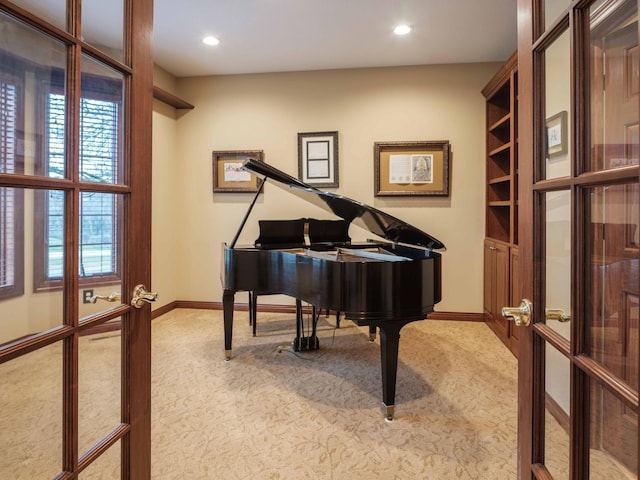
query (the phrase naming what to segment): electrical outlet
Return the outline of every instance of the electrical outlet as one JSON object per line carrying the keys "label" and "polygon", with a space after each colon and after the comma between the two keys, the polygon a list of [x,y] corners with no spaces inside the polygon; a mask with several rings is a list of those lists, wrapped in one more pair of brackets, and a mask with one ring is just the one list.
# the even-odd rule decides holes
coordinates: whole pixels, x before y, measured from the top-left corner
{"label": "electrical outlet", "polygon": [[93,289],[85,289],[87,290],[83,290],[83,302],[84,304],[91,303],[91,297],[93,297]]}

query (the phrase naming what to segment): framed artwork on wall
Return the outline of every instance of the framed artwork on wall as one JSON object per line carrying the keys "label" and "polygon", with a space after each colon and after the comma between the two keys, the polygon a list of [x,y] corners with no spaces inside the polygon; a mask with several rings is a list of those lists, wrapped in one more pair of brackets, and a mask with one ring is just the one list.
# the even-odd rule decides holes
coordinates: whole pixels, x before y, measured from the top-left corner
{"label": "framed artwork on wall", "polygon": [[374,142],[374,196],[449,196],[450,143],[446,140],[442,141],[383,142]]}
{"label": "framed artwork on wall", "polygon": [[548,158],[552,158],[558,156],[566,154],[568,152],[567,143],[567,111],[562,111],[546,119],[546,126],[547,154]]}
{"label": "framed artwork on wall", "polygon": [[298,133],[298,178],[302,181],[314,187],[339,187],[338,144],[338,131],[329,131],[327,132],[318,132]]}
{"label": "framed artwork on wall", "polygon": [[264,155],[262,150],[241,150],[239,151],[213,151],[212,155],[213,169],[213,193],[219,193],[223,192],[230,193],[257,193],[263,181],[242,168],[243,162],[250,158],[264,162]]}

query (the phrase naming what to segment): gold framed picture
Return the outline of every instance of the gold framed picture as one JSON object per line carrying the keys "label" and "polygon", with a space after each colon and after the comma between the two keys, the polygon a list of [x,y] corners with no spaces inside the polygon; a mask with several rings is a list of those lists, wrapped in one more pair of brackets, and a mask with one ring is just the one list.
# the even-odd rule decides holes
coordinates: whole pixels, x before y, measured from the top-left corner
{"label": "gold framed picture", "polygon": [[442,141],[381,142],[374,142],[374,171],[375,177],[374,196],[449,196],[450,145],[447,140]]}
{"label": "gold framed picture", "polygon": [[264,161],[264,155],[262,150],[243,150],[239,151],[213,151],[213,193],[257,193],[263,181],[242,168],[243,163],[248,159],[254,159],[260,161]]}

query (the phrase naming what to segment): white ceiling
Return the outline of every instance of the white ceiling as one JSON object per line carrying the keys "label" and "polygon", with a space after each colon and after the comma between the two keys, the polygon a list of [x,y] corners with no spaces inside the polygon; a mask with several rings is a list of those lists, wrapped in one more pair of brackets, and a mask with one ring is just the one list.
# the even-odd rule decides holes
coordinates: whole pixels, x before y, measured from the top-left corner
{"label": "white ceiling", "polygon": [[[367,67],[505,61],[516,49],[516,0],[180,0],[155,0],[154,15],[154,59],[157,64],[177,77]],[[391,32],[397,23],[408,23],[413,29],[409,36],[399,37]],[[221,44],[213,47],[202,44],[202,38],[208,35],[219,37]]]}

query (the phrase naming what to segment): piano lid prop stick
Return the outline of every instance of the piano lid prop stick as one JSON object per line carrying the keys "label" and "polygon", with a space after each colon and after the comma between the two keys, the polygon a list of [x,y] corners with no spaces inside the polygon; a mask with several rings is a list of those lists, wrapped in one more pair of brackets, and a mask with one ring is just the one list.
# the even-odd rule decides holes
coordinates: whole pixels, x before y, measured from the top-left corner
{"label": "piano lid prop stick", "polygon": [[266,182],[264,178],[252,202],[241,223],[239,228],[236,233],[229,248],[233,249],[246,222],[250,213],[251,213],[253,207],[256,202],[259,195],[262,191]]}

